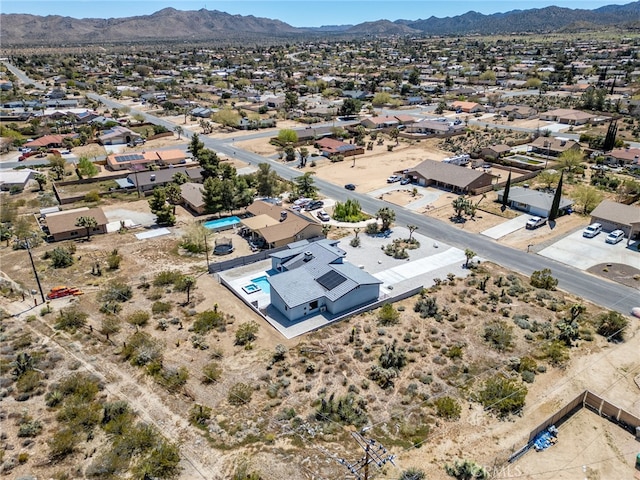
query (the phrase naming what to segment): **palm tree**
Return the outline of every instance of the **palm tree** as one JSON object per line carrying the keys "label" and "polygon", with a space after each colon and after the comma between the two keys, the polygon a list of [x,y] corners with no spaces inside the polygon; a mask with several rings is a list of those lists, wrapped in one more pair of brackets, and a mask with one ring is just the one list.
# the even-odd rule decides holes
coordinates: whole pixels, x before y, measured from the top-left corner
{"label": "palm tree", "polygon": [[89,216],[81,216],[75,221],[75,226],[82,227],[86,228],[87,240],[88,242],[90,239],[91,229],[97,227],[98,225],[96,218]]}

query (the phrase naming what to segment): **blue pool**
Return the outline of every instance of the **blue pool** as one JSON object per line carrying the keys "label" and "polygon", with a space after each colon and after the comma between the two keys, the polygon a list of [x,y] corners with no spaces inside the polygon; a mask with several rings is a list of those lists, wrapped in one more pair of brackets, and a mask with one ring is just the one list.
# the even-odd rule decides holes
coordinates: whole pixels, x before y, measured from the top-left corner
{"label": "blue pool", "polygon": [[254,284],[258,286],[264,293],[269,294],[270,292],[270,285],[267,279],[268,278],[266,275],[251,280],[252,284]]}
{"label": "blue pool", "polygon": [[240,218],[236,216],[232,216],[214,220],[208,221],[202,224],[205,228],[213,230],[222,230],[231,228],[241,222]]}

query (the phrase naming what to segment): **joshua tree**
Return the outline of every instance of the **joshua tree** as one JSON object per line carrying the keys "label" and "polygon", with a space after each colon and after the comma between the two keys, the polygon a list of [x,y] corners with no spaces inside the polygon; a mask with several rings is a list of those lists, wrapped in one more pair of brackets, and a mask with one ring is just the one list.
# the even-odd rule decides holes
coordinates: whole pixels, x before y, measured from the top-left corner
{"label": "joshua tree", "polygon": [[412,241],[412,237],[414,232],[418,229],[418,227],[414,225],[407,225],[408,231],[409,229],[410,234],[408,239],[409,243]]}
{"label": "joshua tree", "polygon": [[90,239],[91,229],[98,226],[97,220],[93,217],[89,216],[80,216],[76,221],[75,226],[82,227],[86,228],[87,240],[88,242]]}
{"label": "joshua tree", "polygon": [[476,254],[475,252],[470,249],[465,249],[464,253],[466,258],[465,267],[466,268],[468,268],[469,264],[469,262]]}

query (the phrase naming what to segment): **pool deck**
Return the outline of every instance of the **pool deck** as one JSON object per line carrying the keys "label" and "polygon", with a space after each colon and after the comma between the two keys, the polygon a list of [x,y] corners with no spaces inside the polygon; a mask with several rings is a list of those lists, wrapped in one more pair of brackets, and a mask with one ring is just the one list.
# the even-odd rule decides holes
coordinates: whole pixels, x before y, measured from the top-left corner
{"label": "pool deck", "polygon": [[[420,248],[410,251],[410,258],[405,260],[394,259],[384,254],[380,246],[389,244],[394,238],[406,238],[410,235],[405,227],[394,227],[390,238],[381,238],[360,234],[361,247],[353,247],[349,245],[352,236],[342,238],[339,247],[347,252],[346,260],[355,265],[360,266],[383,282],[380,288],[380,299],[395,296],[422,286],[426,287],[431,286],[436,278],[445,279],[450,272],[459,277],[466,277],[470,271],[463,268],[466,259],[463,251],[437,242],[416,232],[413,236],[420,242]],[[245,292],[242,287],[251,284],[253,279],[264,275],[271,276],[271,259],[262,261],[221,272],[216,274],[241,300],[254,309],[288,340],[323,327],[348,316],[349,311],[334,315],[327,312],[303,318],[292,322],[270,305],[270,294],[261,290],[251,293]]]}

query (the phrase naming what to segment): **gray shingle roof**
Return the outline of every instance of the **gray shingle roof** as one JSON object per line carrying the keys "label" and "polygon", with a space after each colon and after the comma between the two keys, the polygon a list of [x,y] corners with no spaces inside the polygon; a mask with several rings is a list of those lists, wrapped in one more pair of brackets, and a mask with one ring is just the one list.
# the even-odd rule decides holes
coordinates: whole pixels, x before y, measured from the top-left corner
{"label": "gray shingle roof", "polygon": [[[528,205],[537,208],[550,210],[553,202],[554,194],[521,187],[511,187],[509,194],[509,201]],[[573,205],[574,201],[566,198],[562,196],[560,203],[560,209],[562,209]],[[501,199],[504,192],[502,189],[501,191],[497,192],[499,201]]]}

